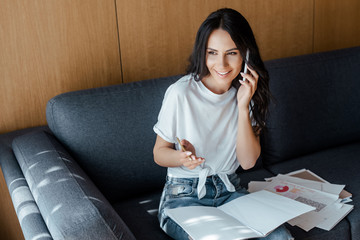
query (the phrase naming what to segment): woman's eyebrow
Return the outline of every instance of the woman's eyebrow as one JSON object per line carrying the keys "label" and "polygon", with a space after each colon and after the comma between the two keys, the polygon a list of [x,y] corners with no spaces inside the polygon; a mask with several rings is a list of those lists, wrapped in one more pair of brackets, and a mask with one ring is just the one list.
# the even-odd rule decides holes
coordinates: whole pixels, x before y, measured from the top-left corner
{"label": "woman's eyebrow", "polygon": [[[233,49],[229,49],[224,52],[226,52],[235,51],[233,50],[238,50],[238,48],[231,48]],[[215,51],[219,51],[218,50],[211,48],[207,48],[207,50]]]}
{"label": "woman's eyebrow", "polygon": [[231,49],[225,51],[227,52],[237,50],[239,49],[237,48],[233,48]]}

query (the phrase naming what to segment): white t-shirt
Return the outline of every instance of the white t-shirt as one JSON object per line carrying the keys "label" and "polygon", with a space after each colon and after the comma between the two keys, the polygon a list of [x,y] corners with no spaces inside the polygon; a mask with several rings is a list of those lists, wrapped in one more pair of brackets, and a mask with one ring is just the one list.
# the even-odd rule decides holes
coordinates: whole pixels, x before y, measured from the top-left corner
{"label": "white t-shirt", "polygon": [[175,144],[176,149],[181,149],[175,138],[186,139],[194,145],[197,156],[205,158],[205,163],[192,170],[182,166],[178,167],[168,168],[168,177],[189,178],[199,177],[198,190],[198,197],[201,198],[205,195],[206,191],[204,186],[207,176],[218,174],[225,184],[228,191],[236,191],[228,179],[227,174],[233,174],[240,165],[236,158],[236,144],[237,130],[238,112],[236,96],[237,90],[233,87],[223,94],[216,94],[212,92],[200,81],[195,81],[192,75],[186,75],[170,86],[166,91],[160,112],[158,117],[158,121],[153,128],[156,134],[157,134],[166,141]]}

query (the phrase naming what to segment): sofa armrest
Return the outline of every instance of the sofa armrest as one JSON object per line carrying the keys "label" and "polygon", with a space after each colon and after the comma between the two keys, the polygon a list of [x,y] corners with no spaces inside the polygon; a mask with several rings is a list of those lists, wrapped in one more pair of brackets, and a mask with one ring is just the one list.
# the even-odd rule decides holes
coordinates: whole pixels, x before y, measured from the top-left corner
{"label": "sofa armrest", "polygon": [[0,159],[1,167],[13,204],[25,239],[37,239],[41,236],[41,239],[52,239],[33,197],[24,176],[10,147],[0,144]]}
{"label": "sofa armrest", "polygon": [[128,228],[109,203],[79,166],[53,135],[43,131],[39,131],[15,138],[12,145],[16,157],[34,198],[51,235],[55,239],[135,239],[133,235]]}

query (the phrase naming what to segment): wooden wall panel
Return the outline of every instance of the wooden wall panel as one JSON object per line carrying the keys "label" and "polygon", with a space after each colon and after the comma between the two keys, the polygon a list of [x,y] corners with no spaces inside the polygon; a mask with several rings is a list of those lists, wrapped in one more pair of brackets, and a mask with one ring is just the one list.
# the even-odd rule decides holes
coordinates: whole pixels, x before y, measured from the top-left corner
{"label": "wooden wall panel", "polygon": [[243,1],[232,0],[226,1],[228,7],[229,6],[237,10],[243,14],[249,22],[252,28],[264,60],[274,59],[310,53],[312,52],[313,44],[313,0],[304,0],[300,1],[296,0],[269,0],[265,1],[261,0],[241,0]]}
{"label": "wooden wall panel", "polygon": [[306,0],[302,1],[292,0],[210,0],[194,1],[142,0],[136,1],[116,0],[119,25],[119,32],[124,83],[128,82],[183,73],[187,64],[187,60],[192,48],[197,29],[210,12],[222,7],[231,7],[241,12],[248,20],[253,29],[263,56],[264,60],[311,53],[313,45],[313,0]]}
{"label": "wooden wall panel", "polygon": [[167,76],[183,72],[186,67],[188,56],[191,51],[194,40],[196,31],[203,19],[205,19],[209,12],[221,5],[216,1],[212,4],[200,4],[201,1],[191,1],[143,0],[137,1],[117,0],[117,9],[119,25],[119,32],[124,82],[130,82],[154,77]]}
{"label": "wooden wall panel", "polygon": [[75,90],[113,84],[121,82],[121,73],[115,4],[114,0],[31,0],[0,0],[0,83],[0,108],[1,112],[0,125],[0,133],[31,126],[45,124],[45,107],[48,100],[59,93]]}
{"label": "wooden wall panel", "polygon": [[316,52],[325,51],[356,46],[360,46],[360,20],[358,19],[360,14],[360,0],[348,0],[344,1],[332,0],[315,0],[314,37],[314,51]]}

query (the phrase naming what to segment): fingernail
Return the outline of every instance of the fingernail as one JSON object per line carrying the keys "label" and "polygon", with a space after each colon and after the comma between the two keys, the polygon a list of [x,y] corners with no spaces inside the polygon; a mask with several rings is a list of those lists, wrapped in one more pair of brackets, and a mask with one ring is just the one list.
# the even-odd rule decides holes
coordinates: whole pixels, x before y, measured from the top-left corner
{"label": "fingernail", "polygon": [[244,73],[242,72],[239,73],[243,76],[244,76]]}
{"label": "fingernail", "polygon": [[192,152],[186,152],[187,157],[188,156],[192,155]]}

